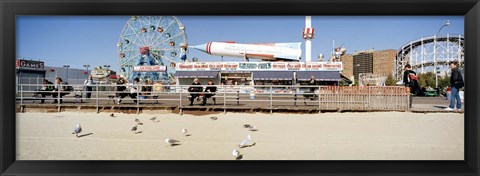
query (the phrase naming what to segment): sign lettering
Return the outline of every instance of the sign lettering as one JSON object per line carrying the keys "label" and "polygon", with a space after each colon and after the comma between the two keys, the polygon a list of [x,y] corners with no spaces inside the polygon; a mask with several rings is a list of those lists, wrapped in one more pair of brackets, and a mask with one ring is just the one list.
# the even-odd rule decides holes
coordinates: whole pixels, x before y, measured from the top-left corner
{"label": "sign lettering", "polygon": [[44,66],[44,62],[39,61],[25,60],[16,60],[16,67],[19,68],[25,68],[38,69],[42,69],[46,68]]}
{"label": "sign lettering", "polygon": [[181,71],[198,71],[221,70],[243,70],[247,71],[266,70],[314,70],[323,71],[327,70],[332,71],[339,71],[343,70],[343,66],[341,62],[311,62],[307,63],[297,62],[201,62],[193,62],[188,63],[180,63],[176,66],[176,70]]}

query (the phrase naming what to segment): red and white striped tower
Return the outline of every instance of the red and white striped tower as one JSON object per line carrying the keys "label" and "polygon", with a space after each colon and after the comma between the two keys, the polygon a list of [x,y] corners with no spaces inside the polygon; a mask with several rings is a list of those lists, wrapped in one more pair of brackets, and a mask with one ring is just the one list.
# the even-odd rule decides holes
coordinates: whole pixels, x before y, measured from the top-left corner
{"label": "red and white striped tower", "polygon": [[311,27],[311,16],[306,16],[306,26],[303,31],[302,33],[302,37],[306,40],[305,49],[305,55],[306,59],[305,62],[311,62],[311,39],[315,38],[314,37],[314,28]]}

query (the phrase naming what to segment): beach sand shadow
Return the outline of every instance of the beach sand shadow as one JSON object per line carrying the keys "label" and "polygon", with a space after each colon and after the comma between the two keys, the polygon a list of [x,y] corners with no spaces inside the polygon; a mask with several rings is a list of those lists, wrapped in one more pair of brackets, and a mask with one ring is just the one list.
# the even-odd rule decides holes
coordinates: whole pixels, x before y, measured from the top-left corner
{"label": "beach sand shadow", "polygon": [[79,135],[78,138],[85,137],[93,134],[95,133],[86,133],[88,134]]}
{"label": "beach sand shadow", "polygon": [[139,134],[144,132],[142,131],[137,131],[139,132],[135,132],[135,134]]}
{"label": "beach sand shadow", "polygon": [[245,145],[238,147],[241,148],[247,148],[255,146],[256,143],[254,143],[250,145]]}
{"label": "beach sand shadow", "polygon": [[446,106],[439,106],[437,105],[433,107],[441,109],[444,109],[448,107]]}
{"label": "beach sand shadow", "polygon": [[184,136],[187,137],[191,136],[191,134],[187,134],[187,135]]}
{"label": "beach sand shadow", "polygon": [[173,147],[181,145],[182,144],[170,144],[171,147]]}
{"label": "beach sand shadow", "polygon": [[243,155],[238,155],[240,156],[236,157],[236,160],[241,160],[243,157]]}

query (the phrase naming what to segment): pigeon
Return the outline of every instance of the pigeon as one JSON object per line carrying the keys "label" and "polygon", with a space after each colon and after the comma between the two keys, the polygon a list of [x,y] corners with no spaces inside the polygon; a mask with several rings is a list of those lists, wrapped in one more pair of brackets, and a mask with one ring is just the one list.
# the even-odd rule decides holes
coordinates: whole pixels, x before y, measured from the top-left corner
{"label": "pigeon", "polygon": [[110,117],[115,117],[114,113],[112,113],[111,112]]}
{"label": "pigeon", "polygon": [[184,136],[188,136],[187,130],[188,129],[184,128],[183,127],[182,132]]}
{"label": "pigeon", "polygon": [[249,143],[250,143],[252,139],[251,140],[251,135],[249,134],[246,139],[245,139],[237,146],[241,148],[249,146],[254,145],[254,144],[249,145]]}
{"label": "pigeon", "polygon": [[235,158],[236,159],[238,160],[242,158],[242,156],[238,150],[237,149],[233,149],[232,154]]}
{"label": "pigeon", "polygon": [[168,145],[169,143],[171,147],[172,146],[177,143],[181,141],[179,141],[174,139],[166,138],[165,141]]}
{"label": "pigeon", "polygon": [[131,131],[134,131],[136,135],[137,131],[137,125],[133,126],[135,127],[132,127]]}
{"label": "pigeon", "polygon": [[81,124],[77,124],[75,128],[73,130],[72,134],[75,134],[77,138],[79,138],[78,134],[81,133],[82,129],[83,128],[79,125]]}
{"label": "pigeon", "polygon": [[137,125],[143,125],[143,124],[139,119],[135,118],[135,123],[136,121]]}
{"label": "pigeon", "polygon": [[246,128],[250,128],[252,126],[249,124],[244,124],[243,127]]}
{"label": "pigeon", "polygon": [[213,116],[209,118],[212,120],[217,120],[218,118]]}

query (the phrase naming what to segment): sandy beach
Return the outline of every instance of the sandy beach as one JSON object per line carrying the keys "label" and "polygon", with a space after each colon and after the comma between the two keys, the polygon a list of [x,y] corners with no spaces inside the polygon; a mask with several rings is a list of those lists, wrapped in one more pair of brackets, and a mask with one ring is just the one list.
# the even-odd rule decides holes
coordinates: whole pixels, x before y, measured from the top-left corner
{"label": "sandy beach", "polygon": [[[464,160],[464,114],[450,113],[432,113],[424,114],[405,112],[342,113],[304,114],[260,114],[236,113],[201,115],[162,113],[151,114],[147,113],[131,114],[115,113],[115,117],[109,117],[110,113],[76,112],[48,113],[17,113],[17,148],[16,155],[18,160],[233,160],[232,151],[250,133],[255,146],[239,149],[243,160]],[[81,123],[83,137],[77,138],[71,133],[77,123]],[[140,119],[144,125],[138,127],[140,133],[136,134],[130,130],[135,125],[134,118]],[[166,137],[179,140],[181,145],[169,146],[164,142]],[[244,123],[257,126],[258,131],[252,132],[243,127]],[[188,129],[189,136],[182,136],[182,128]],[[156,115],[159,122],[148,120]],[[218,120],[210,120],[212,116],[218,117]]]}

